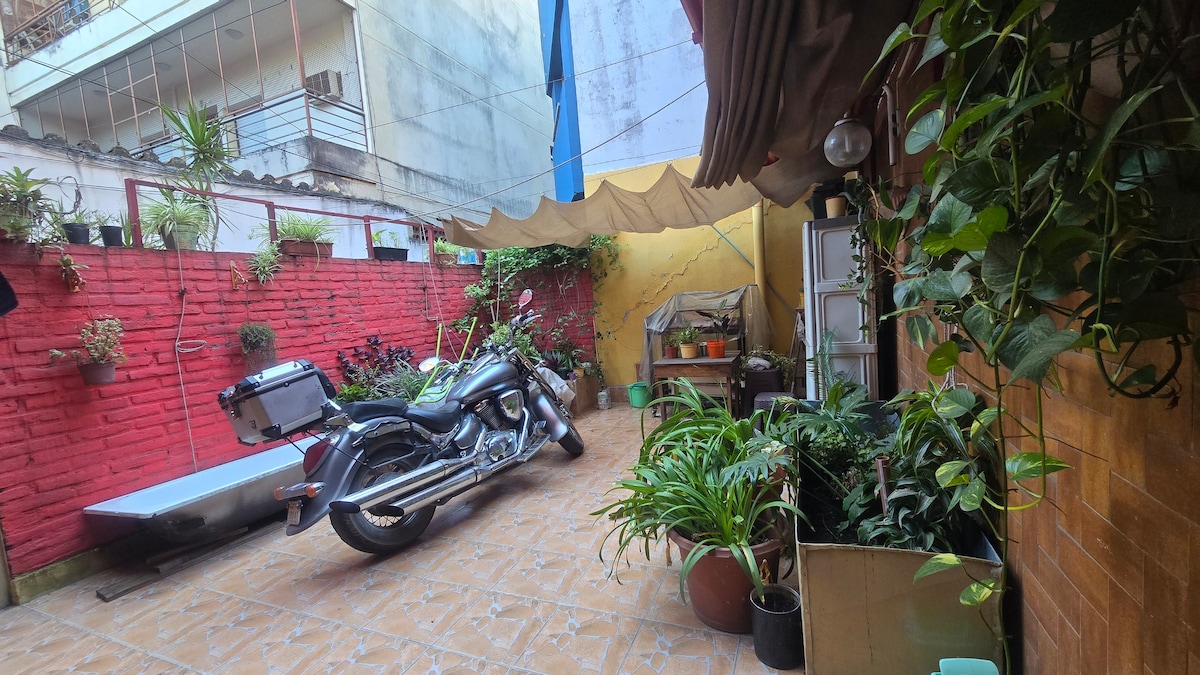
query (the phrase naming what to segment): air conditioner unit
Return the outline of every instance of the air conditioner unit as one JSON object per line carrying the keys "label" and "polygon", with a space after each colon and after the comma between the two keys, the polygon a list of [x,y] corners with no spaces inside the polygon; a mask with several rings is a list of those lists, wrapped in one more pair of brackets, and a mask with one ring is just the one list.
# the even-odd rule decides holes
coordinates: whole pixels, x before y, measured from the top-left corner
{"label": "air conditioner unit", "polygon": [[305,88],[312,94],[337,100],[341,99],[343,91],[342,86],[342,77],[339,71],[324,70],[305,77]]}

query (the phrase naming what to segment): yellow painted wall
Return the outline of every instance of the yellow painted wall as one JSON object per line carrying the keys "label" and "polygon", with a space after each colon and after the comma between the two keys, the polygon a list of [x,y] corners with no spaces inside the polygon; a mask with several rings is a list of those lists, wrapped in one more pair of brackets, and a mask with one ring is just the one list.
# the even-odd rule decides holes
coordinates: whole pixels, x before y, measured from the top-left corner
{"label": "yellow painted wall", "polygon": [[[618,386],[635,382],[642,349],[644,318],[677,292],[723,290],[754,283],[752,228],[750,209],[715,224],[716,230],[707,226],[683,230],[668,230],[658,234],[622,233],[614,238],[620,246],[621,268],[610,272],[595,288],[597,347],[607,386]],[[782,298],[769,289],[763,291],[775,332],[772,349],[785,354],[792,344],[794,308],[798,306],[802,288],[801,243],[801,223],[812,215],[801,202],[788,209],[768,203],[764,220],[768,283]],[[604,178],[621,189],[646,190],[661,176],[666,164],[659,164],[591,176],[586,181],[585,192],[590,195]],[[699,160],[692,158],[671,162],[683,175],[692,175]]]}

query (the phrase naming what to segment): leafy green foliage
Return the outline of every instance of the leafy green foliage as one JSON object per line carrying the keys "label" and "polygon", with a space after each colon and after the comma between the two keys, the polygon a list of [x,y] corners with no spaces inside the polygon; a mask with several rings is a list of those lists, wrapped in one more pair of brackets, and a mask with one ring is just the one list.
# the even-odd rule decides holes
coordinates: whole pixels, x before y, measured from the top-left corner
{"label": "leafy green foliage", "polygon": [[[552,297],[575,285],[579,273],[589,269],[595,284],[607,275],[607,270],[618,265],[619,246],[608,236],[592,236],[588,248],[574,248],[556,244],[532,248],[514,247],[486,251],[480,282],[465,287],[464,291],[471,303],[464,316],[454,322],[454,328],[465,331],[475,318],[481,318],[486,325],[496,325],[516,310],[512,300],[524,288],[545,289]],[[554,314],[548,332],[560,332],[590,325],[589,318],[594,312]]]}
{"label": "leafy green foliage", "polygon": [[371,400],[396,396],[413,396],[405,400],[411,401],[419,393],[426,379],[411,363],[413,352],[410,348],[385,345],[379,335],[367,338],[365,347],[355,347],[352,352],[338,351],[337,357],[344,381],[339,387],[338,401],[343,402]]}
{"label": "leafy green foliage", "polygon": [[778,517],[782,514],[804,518],[799,509],[778,496],[784,478],[794,469],[787,446],[755,431],[755,424],[762,421],[763,410],[747,420],[739,420],[684,378],[670,382],[674,393],[657,399],[651,405],[666,404],[673,413],[644,437],[637,462],[629,469],[632,476],[619,480],[609,494],[617,494],[617,500],[592,514],[616,521],[601,546],[601,560],[608,540],[616,538],[615,560],[622,560],[630,546],[641,540],[647,558],[652,544],[671,530],[697,543],[683,560],[680,575],[681,593],[690,570],[702,556],[720,546],[728,549],[761,594],[763,582],[750,547],[778,535]]}
{"label": "leafy green foliage", "polygon": [[268,242],[246,260],[249,271],[256,277],[261,286],[273,280],[275,274],[282,269],[281,257],[283,256],[275,242]]}
{"label": "leafy green foliage", "polygon": [[[1013,381],[1053,382],[1055,356],[1072,349],[1092,350],[1113,392],[1134,397],[1163,396],[1175,401],[1174,376],[1182,361],[1182,348],[1194,339],[1178,296],[1180,283],[1200,276],[1200,229],[1178,225],[1192,220],[1200,201],[1200,165],[1195,80],[1178,58],[1180,33],[1163,24],[1155,3],[1043,2],[1036,0],[977,3],[960,0],[926,0],[918,15],[932,20],[930,32],[920,34],[906,24],[898,27],[884,49],[885,56],[910,41],[923,41],[925,53],[942,55],[945,75],[919,96],[909,115],[914,121],[904,144],[908,153],[930,153],[924,169],[925,187],[909,193],[900,212],[864,223],[860,236],[871,238],[886,257],[907,248],[906,258],[886,261],[903,281],[896,288],[896,301],[914,342],[935,341],[933,319],[957,326],[988,364],[1008,367]],[[1100,354],[1127,353],[1146,340],[1165,340],[1174,346],[1172,361],[1133,368],[1124,357],[1107,370]],[[953,349],[943,342],[930,362],[931,372],[946,372],[955,365]],[[1091,88],[1098,82],[1112,102],[1106,106]]]}
{"label": "leafy green foliage", "polygon": [[276,333],[267,323],[247,322],[239,327],[238,333],[243,354],[268,347],[274,344]]}

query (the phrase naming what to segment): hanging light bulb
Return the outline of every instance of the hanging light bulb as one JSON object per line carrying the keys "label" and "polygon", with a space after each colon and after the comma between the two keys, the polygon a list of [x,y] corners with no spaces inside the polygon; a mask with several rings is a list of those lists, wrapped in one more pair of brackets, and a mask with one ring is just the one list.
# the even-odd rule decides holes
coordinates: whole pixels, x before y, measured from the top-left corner
{"label": "hanging light bulb", "polygon": [[833,165],[839,167],[850,167],[859,164],[866,158],[870,151],[872,143],[872,135],[865,125],[853,118],[846,117],[837,121],[825,140],[824,145],[824,153],[828,161]]}

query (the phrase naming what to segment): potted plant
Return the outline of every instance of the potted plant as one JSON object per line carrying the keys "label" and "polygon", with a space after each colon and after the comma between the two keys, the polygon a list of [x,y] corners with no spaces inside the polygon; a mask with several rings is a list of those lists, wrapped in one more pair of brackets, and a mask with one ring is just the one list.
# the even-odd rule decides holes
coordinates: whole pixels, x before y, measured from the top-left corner
{"label": "potted plant", "polygon": [[437,262],[448,265],[456,264],[458,259],[458,252],[464,248],[454,244],[444,239],[439,238],[434,241],[434,251]]}
{"label": "potted plant", "polygon": [[6,172],[0,172],[0,238],[23,242],[27,241],[31,233],[50,209],[51,203],[41,190],[51,182],[45,179],[36,179],[32,177],[33,169],[22,170],[16,166]]}
{"label": "potted plant", "polygon": [[758,416],[739,421],[685,378],[670,381],[675,392],[651,403],[673,406],[675,411],[645,437],[636,463],[629,469],[632,475],[617,482],[611,491],[618,499],[593,513],[616,522],[601,545],[600,558],[604,559],[604,546],[615,539],[614,559],[619,562],[633,545],[640,544],[648,558],[652,545],[666,537],[681,550],[680,592],[689,598],[696,616],[707,625],[730,632],[744,633],[750,630],[750,591],[763,592],[763,569],[776,569],[783,544],[783,517],[803,517],[798,508],[780,498],[780,487],[793,473],[792,455],[784,444],[754,432]]}
{"label": "potted plant", "polygon": [[721,358],[725,357],[726,343],[725,337],[736,332],[733,313],[738,309],[736,305],[732,307],[726,307],[727,302],[723,299],[714,311],[697,310],[698,314],[707,318],[712,322],[712,329],[718,336],[717,340],[706,341],[707,355],[712,358]]}
{"label": "potted plant", "polygon": [[372,233],[372,246],[375,259],[393,261],[405,261],[409,258],[405,239],[397,232],[389,230],[381,230]]}
{"label": "potted plant", "polygon": [[167,249],[194,250],[198,248],[202,239],[208,240],[215,234],[211,208],[208,202],[189,194],[177,195],[172,191],[163,189],[163,201],[150,203],[143,211],[141,218],[147,229],[159,236]]}
{"label": "potted plant", "polygon": [[663,335],[663,346],[664,358],[680,358],[679,335],[677,331],[672,331]]}
{"label": "potted plant", "polygon": [[674,334],[677,339],[681,358],[696,358],[698,355],[698,347],[697,342],[700,335],[699,329],[689,324],[679,329]]}
{"label": "potted plant", "polygon": [[96,210],[85,211],[84,219],[97,227],[103,246],[120,248],[125,245],[124,229],[122,223],[118,221],[115,215]]}
{"label": "potted plant", "polygon": [[49,210],[46,214],[46,222],[50,229],[49,236],[56,241],[65,241],[70,244],[85,245],[90,244],[90,224],[84,220],[84,213],[67,212],[60,201],[54,209]]}
{"label": "potted plant", "polygon": [[74,349],[69,352],[53,349],[49,351],[51,360],[70,357],[75,360],[85,384],[93,385],[106,384],[115,381],[115,367],[126,360],[121,341],[124,334],[121,320],[112,316],[106,315],[89,320],[80,330],[80,339],[83,345],[83,350]]}
{"label": "potted plant", "polygon": [[288,212],[280,218],[277,225],[278,244],[281,254],[300,256],[331,257],[333,247],[332,241],[333,229],[329,221],[324,217]]}
{"label": "potted plant", "polygon": [[278,363],[275,347],[276,333],[267,323],[245,322],[239,328],[238,333],[245,364],[245,373],[250,376]]}

